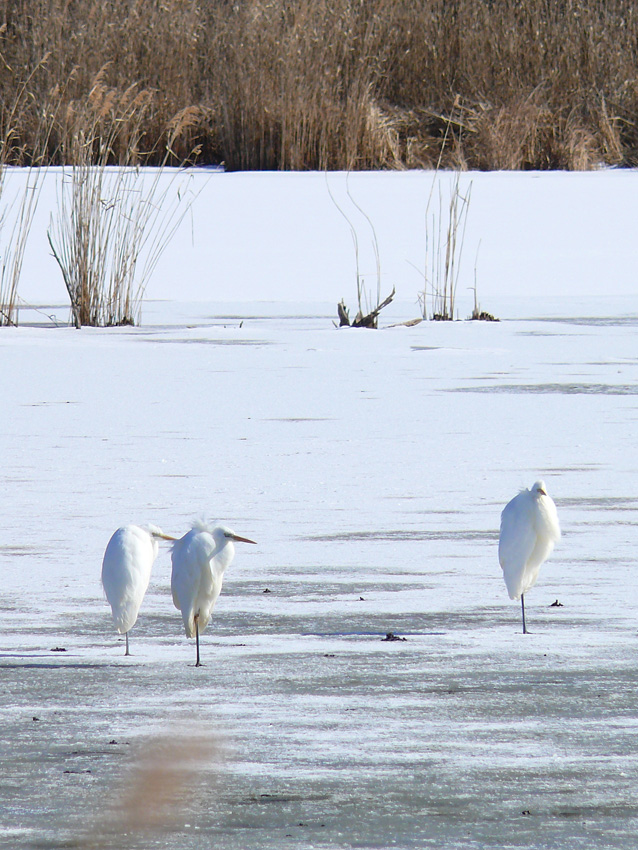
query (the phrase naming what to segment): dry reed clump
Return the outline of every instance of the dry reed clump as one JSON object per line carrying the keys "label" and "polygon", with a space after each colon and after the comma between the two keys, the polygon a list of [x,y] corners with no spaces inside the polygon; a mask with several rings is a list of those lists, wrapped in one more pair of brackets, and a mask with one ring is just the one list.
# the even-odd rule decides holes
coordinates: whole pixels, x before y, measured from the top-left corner
{"label": "dry reed clump", "polygon": [[20,280],[24,258],[43,183],[43,171],[36,167],[26,168],[26,174],[13,172],[9,181],[4,172],[0,176],[0,201],[2,208],[0,215],[0,326],[18,326],[18,285]]}
{"label": "dry reed clump", "polygon": [[[471,199],[472,184],[461,187],[461,172],[457,171],[453,182],[449,187],[449,195],[446,196],[435,174],[426,208],[425,225],[425,265],[422,272],[424,280],[423,290],[418,294],[423,319],[428,319],[428,300],[431,299],[431,319],[441,321],[453,321],[456,313],[456,292],[460,275],[466,227]],[[438,210],[433,203],[435,197],[438,202]]]}
{"label": "dry reed clump", "polygon": [[[70,104],[84,103],[97,73],[105,67],[104,82],[119,98],[146,92],[143,133],[131,139],[141,164],[162,162],[171,123],[177,114],[190,117],[170,141],[171,163],[183,162],[196,149],[199,163],[225,163],[228,169],[342,169],[424,167],[442,166],[476,168],[592,168],[601,163],[627,165],[638,164],[638,17],[633,0],[566,0],[562,2],[503,0],[214,0],[110,0],[0,0],[0,138],[11,137],[8,162],[31,163],[46,132],[41,116],[49,115],[48,162],[67,165],[73,153],[73,121],[66,116]],[[129,155],[128,131],[124,126],[111,151],[111,163],[124,163]],[[19,112],[10,114],[16,91],[29,78],[28,96]],[[29,74],[46,56],[46,61],[35,76]],[[446,146],[442,142],[451,121]]]}
{"label": "dry reed clump", "polygon": [[[66,155],[73,165],[63,170],[58,188],[58,202],[48,230],[49,244],[61,271],[69,297],[75,326],[108,326],[136,324],[139,320],[141,300],[146,284],[162,253],[192,202],[192,197],[174,184],[179,172],[165,178],[163,166],[145,175],[139,170],[146,120],[151,104],[149,93],[132,86],[122,93],[106,85],[104,68],[97,73],[85,101],[69,103],[64,116]],[[166,162],[178,132],[192,120],[191,110],[185,110],[175,118],[167,130]],[[111,161],[123,161],[123,165],[109,166]]]}
{"label": "dry reed clump", "polygon": [[19,81],[12,91],[12,101],[4,103],[4,109],[0,116],[0,326],[18,325],[18,287],[24,258],[41,191],[47,158],[47,150],[51,125],[45,114],[40,116],[39,129],[35,137],[35,146],[30,153],[30,164],[25,173],[8,172],[8,165],[21,156],[18,128],[30,104],[30,86],[46,60],[46,56],[42,61],[35,64],[24,80]]}

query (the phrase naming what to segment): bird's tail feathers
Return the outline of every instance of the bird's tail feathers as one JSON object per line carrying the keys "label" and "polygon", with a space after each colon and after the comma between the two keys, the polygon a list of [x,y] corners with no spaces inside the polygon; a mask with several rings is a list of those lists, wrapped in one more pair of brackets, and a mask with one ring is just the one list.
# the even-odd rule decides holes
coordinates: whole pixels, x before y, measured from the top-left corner
{"label": "bird's tail feathers", "polygon": [[[186,636],[193,639],[196,635],[194,614],[189,615],[191,616],[185,615],[183,618]],[[210,620],[210,613],[207,617],[203,617],[200,610],[200,614],[198,622],[199,630],[200,635],[204,631]]]}
{"label": "bird's tail feathers", "polygon": [[136,621],[137,615],[133,615],[129,612],[122,612],[118,613],[112,612],[112,617],[116,631],[120,634],[125,634],[130,630]]}

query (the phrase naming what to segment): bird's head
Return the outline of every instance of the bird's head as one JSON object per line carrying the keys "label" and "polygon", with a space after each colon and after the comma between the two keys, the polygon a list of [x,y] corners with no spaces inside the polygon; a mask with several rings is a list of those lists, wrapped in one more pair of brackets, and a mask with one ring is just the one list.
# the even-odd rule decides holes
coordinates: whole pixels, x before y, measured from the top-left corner
{"label": "bird's head", "polygon": [[543,480],[538,480],[540,481],[535,482],[532,488],[533,493],[538,496],[546,496],[547,494],[545,483]]}
{"label": "bird's head", "polygon": [[146,528],[151,536],[156,539],[161,539],[173,541],[179,539],[171,535],[165,534],[158,526],[148,524]]}
{"label": "bird's head", "polygon": [[220,542],[224,543],[227,539],[236,542],[243,542],[257,545],[255,541],[238,535],[230,529],[224,526],[221,526],[213,531],[213,536],[218,537]]}

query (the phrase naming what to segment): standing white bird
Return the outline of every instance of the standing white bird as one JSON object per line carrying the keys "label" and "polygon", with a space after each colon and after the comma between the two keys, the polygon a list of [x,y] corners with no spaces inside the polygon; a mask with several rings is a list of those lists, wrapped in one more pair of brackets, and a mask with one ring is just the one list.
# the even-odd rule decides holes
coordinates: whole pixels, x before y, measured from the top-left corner
{"label": "standing white bird", "polygon": [[233,541],[255,544],[255,541],[237,535],[229,529],[223,526],[212,529],[204,522],[196,520],[191,530],[174,543],[172,553],[172,568],[171,587],[175,607],[181,611],[187,637],[196,637],[196,666],[200,667],[199,633],[205,629],[209,621],[216,601],[222,589],[224,573],[234,558]]}
{"label": "standing white bird", "polygon": [[526,634],[524,595],[536,583],[540,567],[552,552],[561,535],[555,502],[547,494],[545,484],[542,480],[536,482],[530,490],[524,489],[506,505],[502,512],[499,542],[499,560],[510,599],[521,599],[523,630]]}
{"label": "standing white bird", "polygon": [[117,631],[126,637],[126,656],[130,655],[128,633],[137,620],[139,610],[149,583],[152,567],[158,553],[158,539],[176,540],[176,538],[165,534],[158,527],[151,525],[144,527],[131,524],[117,529],[107,544],[103,560],[101,577],[104,590],[112,611],[113,620]]}

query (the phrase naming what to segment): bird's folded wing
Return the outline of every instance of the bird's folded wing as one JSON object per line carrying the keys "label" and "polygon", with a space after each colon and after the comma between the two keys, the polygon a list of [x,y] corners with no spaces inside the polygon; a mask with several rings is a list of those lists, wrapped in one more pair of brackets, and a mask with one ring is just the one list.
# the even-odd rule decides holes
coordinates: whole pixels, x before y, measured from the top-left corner
{"label": "bird's folded wing", "polygon": [[212,581],[210,562],[214,548],[213,542],[208,539],[208,535],[199,534],[191,538],[178,542],[173,546],[172,559],[172,570],[171,585],[174,605],[184,613],[184,607],[190,608],[201,591],[206,589]]}
{"label": "bird's folded wing", "polygon": [[534,526],[525,510],[521,511],[521,505],[514,502],[507,505],[501,514],[501,524],[499,542],[499,561],[507,579],[508,573],[515,574],[523,570],[533,551],[536,543],[536,532]]}

